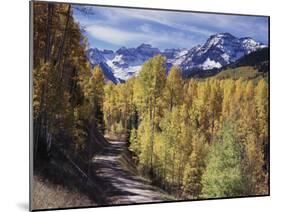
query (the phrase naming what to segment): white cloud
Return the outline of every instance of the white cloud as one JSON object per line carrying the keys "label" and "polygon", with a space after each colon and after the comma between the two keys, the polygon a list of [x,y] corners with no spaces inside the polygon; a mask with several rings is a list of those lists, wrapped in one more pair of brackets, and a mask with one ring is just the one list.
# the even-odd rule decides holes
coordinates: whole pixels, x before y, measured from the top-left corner
{"label": "white cloud", "polygon": [[137,40],[141,40],[145,39],[145,36],[137,33],[136,32],[132,32],[126,31],[111,27],[107,26],[103,26],[95,24],[95,25],[88,26],[86,29],[90,34],[92,36],[97,39],[113,44],[118,45],[125,45],[131,42],[133,42]]}
{"label": "white cloud", "polygon": [[138,27],[139,31],[134,31],[134,32],[126,30],[121,30],[115,27],[105,26],[97,24],[92,25],[87,27],[86,30],[93,38],[116,45],[120,46],[124,46],[135,45],[136,42],[143,43],[148,43],[154,46],[158,46],[164,44],[170,43],[176,46],[180,45],[185,47],[192,44],[192,39],[187,37],[184,33],[176,32],[163,32],[159,34],[159,32],[154,30],[148,25],[142,25]]}
{"label": "white cloud", "polygon": [[160,46],[183,47],[187,47],[188,48],[203,42],[211,35],[220,32],[229,32],[238,37],[249,36],[256,38],[264,38],[267,31],[267,26],[256,21],[256,17],[235,16],[214,14],[185,12],[175,12],[167,11],[135,9],[113,8],[94,8],[95,15],[90,18],[79,17],[83,25],[92,37],[99,40],[119,46],[135,46],[139,43],[149,43],[156,46]]}
{"label": "white cloud", "polygon": [[149,24],[145,24],[147,23],[141,25],[135,28],[137,28],[137,29],[143,32],[148,32],[149,34],[152,30],[152,26]]}
{"label": "white cloud", "polygon": [[193,15],[194,13],[171,12],[167,11],[160,11],[144,10],[122,9],[109,9],[112,10],[106,14],[110,14],[110,17],[118,17],[119,21],[134,18],[146,21],[150,21],[170,27],[184,31],[198,33],[208,36],[214,33],[214,32],[209,30],[200,28],[193,25],[189,24],[189,17]]}
{"label": "white cloud", "polygon": [[108,8],[106,13],[109,18],[116,21],[120,22],[125,21],[132,18],[137,19],[144,21],[150,21],[156,23],[165,25],[182,31],[200,34],[200,35],[205,36],[209,36],[216,33],[221,32],[231,32],[238,35],[245,34],[246,37],[247,31],[251,37],[258,34],[267,34],[267,25],[261,23],[256,21],[261,19],[260,17],[250,16],[231,15],[221,14],[198,13],[194,12],[177,12],[154,10],[140,10],[132,9],[112,8]]}

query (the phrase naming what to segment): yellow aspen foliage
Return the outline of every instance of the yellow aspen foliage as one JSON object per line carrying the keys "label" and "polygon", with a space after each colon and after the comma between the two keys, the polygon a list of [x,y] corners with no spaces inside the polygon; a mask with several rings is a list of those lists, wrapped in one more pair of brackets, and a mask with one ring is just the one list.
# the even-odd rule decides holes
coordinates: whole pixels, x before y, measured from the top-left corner
{"label": "yellow aspen foliage", "polygon": [[259,138],[260,138],[262,142],[267,143],[268,135],[268,92],[268,85],[265,80],[263,80],[263,79],[259,81],[256,87],[256,91],[255,99],[258,116],[257,115],[258,120]]}
{"label": "yellow aspen foliage", "polygon": [[235,84],[233,80],[229,79],[223,81],[223,94],[222,111],[222,119],[223,119],[233,114],[230,113],[236,113],[232,110],[234,109],[235,110],[236,109],[231,107],[232,103],[232,97],[235,91]]}
{"label": "yellow aspen foliage", "polygon": [[268,180],[266,172],[264,172],[264,168],[265,164],[262,145],[259,143],[257,137],[253,134],[249,134],[246,139],[245,152],[246,158],[245,156],[244,162],[245,166],[244,167],[244,172],[247,178],[248,194],[251,195],[264,195],[268,194],[268,184],[267,180]]}
{"label": "yellow aspen foliage", "polygon": [[174,67],[174,65],[171,69],[167,78],[166,85],[165,84],[163,99],[164,97],[168,110],[170,110],[171,111],[174,106],[180,104],[182,100],[182,95],[183,83],[181,74],[181,70],[177,67]]}
{"label": "yellow aspen foliage", "polygon": [[184,169],[183,188],[182,186],[183,191],[183,195],[190,199],[194,199],[198,198],[201,193],[202,187],[201,179],[204,172],[205,166],[205,161],[206,151],[207,145],[203,136],[197,133],[192,139],[192,151],[186,164]]}

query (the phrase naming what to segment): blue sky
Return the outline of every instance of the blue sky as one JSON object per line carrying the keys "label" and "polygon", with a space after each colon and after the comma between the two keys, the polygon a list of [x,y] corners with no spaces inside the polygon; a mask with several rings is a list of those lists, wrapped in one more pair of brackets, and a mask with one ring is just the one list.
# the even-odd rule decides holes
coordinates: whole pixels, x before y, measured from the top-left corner
{"label": "blue sky", "polygon": [[[268,45],[268,20],[266,17],[246,16],[225,15],[217,14],[197,13],[187,12],[177,12],[153,10],[134,9],[90,6],[74,6],[74,17],[81,25],[85,30],[85,35],[87,36],[90,47],[96,47],[100,49],[109,49],[116,50],[123,46],[128,47],[136,47],[143,43],[147,43],[162,50],[168,48],[190,48],[203,43],[211,35],[222,32],[228,32],[237,37],[251,37],[258,41]],[[78,9],[80,7],[86,8],[92,12],[86,15]]]}

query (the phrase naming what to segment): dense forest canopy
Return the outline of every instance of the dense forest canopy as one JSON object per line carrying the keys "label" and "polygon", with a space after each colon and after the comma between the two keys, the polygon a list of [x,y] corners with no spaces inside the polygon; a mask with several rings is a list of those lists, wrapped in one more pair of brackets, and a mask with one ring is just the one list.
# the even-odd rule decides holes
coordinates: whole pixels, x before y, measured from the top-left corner
{"label": "dense forest canopy", "polygon": [[117,85],[107,84],[105,88],[106,92],[105,96],[104,113],[106,129],[115,133],[128,133],[130,142],[130,150],[134,152],[135,158],[144,174],[148,176],[163,188],[170,191],[178,196],[189,198],[201,198],[253,195],[267,194],[268,190],[268,103],[268,85],[263,77],[257,80],[235,79],[223,79],[209,78],[201,80],[195,79],[182,79],[180,68],[172,67],[167,77],[165,78],[164,57],[156,56],[144,64],[139,76],[131,79],[125,83]]}
{"label": "dense forest canopy", "polygon": [[[191,199],[268,194],[269,149],[268,110],[268,80],[261,75],[257,78],[245,77],[233,77],[232,71],[226,71],[220,75],[203,79],[183,78],[180,68],[173,66],[167,73],[166,66],[166,58],[159,54],[144,63],[138,75],[119,85],[105,80],[101,66],[91,67],[86,54],[87,41],[73,17],[71,4],[56,4],[34,3],[34,43],[33,88],[34,152],[35,167],[48,157],[53,146],[62,149],[74,158],[80,158],[89,163],[88,172],[89,176],[91,158],[95,152],[100,134],[125,138],[132,154],[132,159],[142,175],[149,178],[152,182],[178,198]],[[239,73],[245,73],[250,67],[240,67]],[[97,142],[89,142],[92,138]]]}
{"label": "dense forest canopy", "polygon": [[73,20],[72,13],[71,4],[54,4],[34,3],[34,52],[33,75],[33,85],[34,91],[33,95],[34,135],[34,154],[35,158],[39,155],[45,155],[52,143],[57,144],[74,152],[78,152],[84,149],[87,144],[87,138],[89,131],[89,127],[92,123],[96,123],[95,118],[101,106],[101,95],[99,90],[103,85],[103,77],[99,68],[92,69],[86,55],[86,47],[87,43],[86,39],[81,33],[80,26]]}

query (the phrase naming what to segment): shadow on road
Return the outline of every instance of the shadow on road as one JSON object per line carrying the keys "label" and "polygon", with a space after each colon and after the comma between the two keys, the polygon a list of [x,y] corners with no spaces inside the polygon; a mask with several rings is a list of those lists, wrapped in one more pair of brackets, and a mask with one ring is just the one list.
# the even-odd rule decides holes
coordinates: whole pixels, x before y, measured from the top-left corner
{"label": "shadow on road", "polygon": [[103,188],[106,195],[106,202],[114,204],[130,204],[137,203],[154,202],[158,202],[172,200],[165,192],[160,189],[149,184],[149,182],[127,171],[123,168],[118,160],[127,148],[126,143],[121,141],[109,141],[110,145],[101,153],[100,153],[93,158],[92,168],[95,170],[95,174],[98,178],[99,184]]}

